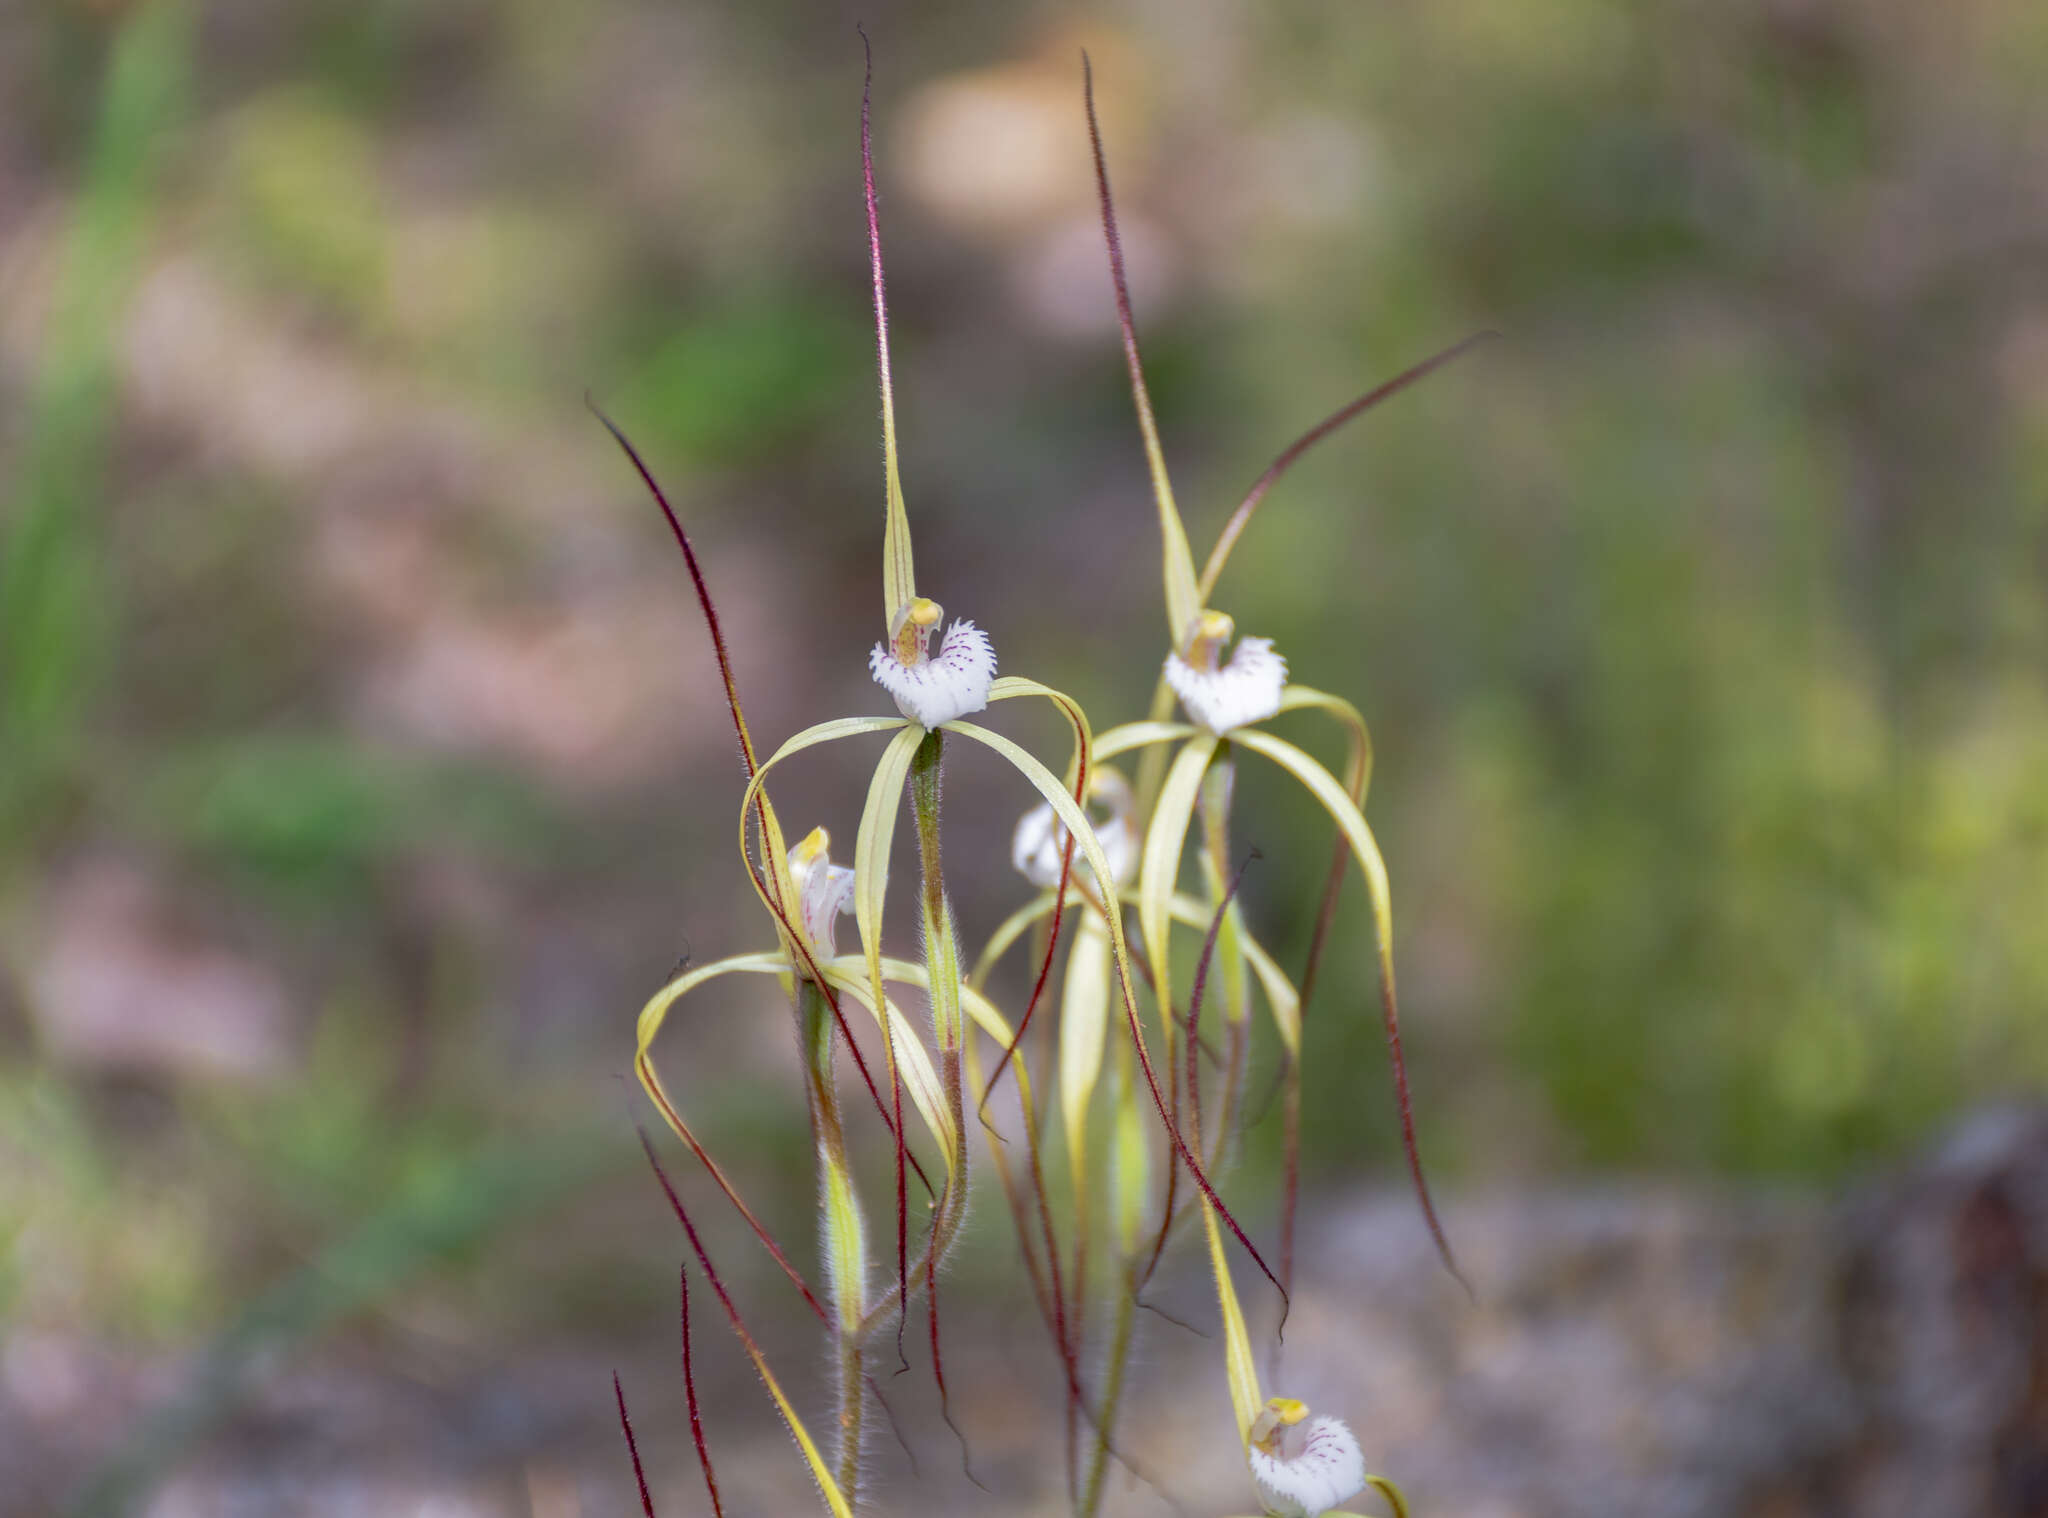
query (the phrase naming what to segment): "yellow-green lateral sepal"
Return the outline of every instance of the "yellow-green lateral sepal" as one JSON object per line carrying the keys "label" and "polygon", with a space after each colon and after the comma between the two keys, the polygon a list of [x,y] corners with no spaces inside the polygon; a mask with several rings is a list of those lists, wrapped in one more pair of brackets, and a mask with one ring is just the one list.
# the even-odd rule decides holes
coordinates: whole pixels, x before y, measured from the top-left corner
{"label": "yellow-green lateral sepal", "polygon": [[1094,753],[1097,760],[1106,760],[1131,751],[1174,741],[1194,735],[1199,730],[1189,724],[1158,720],[1121,724],[1105,731],[1095,740]]}
{"label": "yellow-green lateral sepal", "polygon": [[1075,931],[1065,972],[1058,1029],[1061,1108],[1077,1199],[1077,1211],[1084,1211],[1088,1186],[1087,1135],[1089,1111],[1100,1073],[1108,1024],[1111,970],[1108,938],[1098,918],[1091,912],[1084,913]]}
{"label": "yellow-green lateral sepal", "polygon": [[856,837],[854,898],[856,924],[868,970],[870,988],[876,999],[882,995],[881,940],[890,851],[911,760],[925,734],[922,728],[906,723],[885,749],[874,770]]}
{"label": "yellow-green lateral sepal", "polygon": [[1204,1196],[1201,1201],[1204,1230],[1219,1301],[1225,1341],[1225,1368],[1242,1444],[1249,1439],[1251,1427],[1263,1403],[1247,1330],[1223,1249],[1212,1206]]}
{"label": "yellow-green lateral sepal", "polygon": [[801,930],[801,909],[788,875],[779,827],[772,827],[772,836],[762,841],[767,873],[765,882],[754,869],[748,844],[749,820],[761,800],[768,774],[784,760],[804,750],[844,738],[904,728],[906,724],[903,718],[866,717],[838,719],[815,725],[791,737],[756,771],[743,798],[740,813],[740,848],[759,897],[775,919],[791,964],[800,966],[803,956],[799,946],[790,942],[789,929]]}
{"label": "yellow-green lateral sepal", "polygon": [[1140,864],[1138,908],[1142,940],[1150,966],[1168,1047],[1172,1047],[1173,1004],[1167,906],[1175,888],[1179,864],[1204,773],[1220,742],[1213,734],[1199,733],[1189,739],[1173,761],[1145,834]]}
{"label": "yellow-green lateral sepal", "polygon": [[[949,1170],[953,1169],[960,1150],[959,1133],[948,1108],[942,1083],[923,1045],[892,999],[883,999],[886,1017],[877,1010],[863,962],[857,957],[843,956],[819,965],[829,986],[852,996],[876,1018],[895,1057],[903,1085],[928,1130],[941,1147]],[[883,980],[923,985],[923,977],[906,973],[911,967],[897,961],[883,961]]]}
{"label": "yellow-green lateral sepal", "polygon": [[1300,780],[1330,816],[1348,842],[1365,879],[1373,911],[1378,953],[1383,977],[1391,986],[1393,976],[1390,891],[1384,859],[1362,814],[1335,777],[1317,761],[1297,747],[1258,729],[1240,729],[1232,733],[1232,742],[1272,760]]}
{"label": "yellow-green lateral sepal", "polygon": [[1355,705],[1339,696],[1300,685],[1289,685],[1282,692],[1280,712],[1314,709],[1326,712],[1343,728],[1348,741],[1346,772],[1344,781],[1347,792],[1362,804],[1370,779],[1373,755],[1370,733],[1364,718]]}

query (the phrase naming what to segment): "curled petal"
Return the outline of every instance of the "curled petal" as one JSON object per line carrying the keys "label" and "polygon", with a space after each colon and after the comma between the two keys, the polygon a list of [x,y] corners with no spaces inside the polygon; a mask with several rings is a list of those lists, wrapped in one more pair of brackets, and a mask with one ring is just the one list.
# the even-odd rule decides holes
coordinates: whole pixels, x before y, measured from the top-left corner
{"label": "curled petal", "polygon": [[1354,1436],[1342,1421],[1326,1415],[1316,1415],[1274,1428],[1267,1438],[1254,1438],[1248,1449],[1248,1464],[1268,1514],[1278,1518],[1314,1518],[1346,1502],[1364,1488],[1367,1479],[1362,1455]]}
{"label": "curled petal", "polygon": [[878,643],[870,655],[872,677],[893,697],[901,714],[928,730],[985,708],[996,672],[996,658],[988,636],[970,621],[954,620],[947,629],[938,654],[909,663],[902,662],[886,645]]}
{"label": "curled petal", "polygon": [[1286,660],[1274,650],[1271,639],[1255,637],[1240,638],[1229,660],[1216,669],[1201,669],[1176,653],[1166,659],[1164,675],[1191,721],[1219,735],[1266,719],[1278,713],[1287,676]]}

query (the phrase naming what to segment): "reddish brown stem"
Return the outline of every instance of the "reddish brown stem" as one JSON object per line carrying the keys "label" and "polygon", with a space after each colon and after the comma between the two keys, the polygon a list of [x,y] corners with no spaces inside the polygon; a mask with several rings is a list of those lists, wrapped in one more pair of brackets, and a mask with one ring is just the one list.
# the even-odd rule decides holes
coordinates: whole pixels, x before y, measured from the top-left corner
{"label": "reddish brown stem", "polygon": [[723,1509],[703,1428],[695,1383],[690,1325],[690,1299],[686,1261],[679,1266],[681,1358],[688,1412],[694,1441],[715,1517],[723,1518]]}
{"label": "reddish brown stem", "polygon": [[[685,1139],[693,1154],[745,1220],[763,1246],[795,1286],[822,1323],[830,1324],[832,1318],[778,1244],[739,1195],[723,1171],[701,1145],[662,1095],[657,1084],[643,1080],[675,1131]],[[651,1141],[643,1128],[640,1137],[649,1154],[650,1162],[654,1160]],[[657,1174],[662,1174],[657,1163]]]}
{"label": "reddish brown stem", "polygon": [[1420,1162],[1393,987],[1389,979],[1383,974],[1381,988],[1383,1021],[1390,1052],[1403,1143],[1414,1188],[1429,1230],[1446,1268],[1471,1299],[1476,1300],[1476,1292],[1460,1268],[1435,1210]]}
{"label": "reddish brown stem", "polygon": [[[1291,1286],[1299,1185],[1300,1110],[1299,1055],[1290,1057],[1283,1123],[1284,1168],[1280,1220],[1280,1267],[1282,1276]],[[1349,862],[1349,843],[1340,836],[1334,844],[1299,990],[1298,1003],[1299,1036],[1305,1038],[1306,1021]],[[1354,803],[1363,798],[1353,793]]]}
{"label": "reddish brown stem", "polygon": [[643,1512],[647,1518],[657,1518],[641,1460],[618,1373],[614,1371],[613,1375],[618,1414],[624,1434],[636,1480]]}
{"label": "reddish brown stem", "polygon": [[1307,431],[1279,455],[1255,483],[1225,525],[1204,569],[1204,583],[1212,581],[1230,550],[1267,493],[1304,453],[1361,414],[1402,391],[1479,345],[1500,335],[1487,329],[1468,336],[1352,400]]}

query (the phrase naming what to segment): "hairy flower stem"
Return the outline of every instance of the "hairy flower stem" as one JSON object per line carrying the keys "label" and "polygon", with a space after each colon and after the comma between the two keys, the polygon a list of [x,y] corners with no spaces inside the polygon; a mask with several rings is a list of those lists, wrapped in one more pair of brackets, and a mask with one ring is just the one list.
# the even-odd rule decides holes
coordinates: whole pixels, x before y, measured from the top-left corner
{"label": "hairy flower stem", "polygon": [[808,1102],[819,1163],[823,1246],[834,1319],[834,1351],[838,1364],[836,1478],[849,1505],[856,1506],[864,1424],[865,1392],[861,1335],[867,1276],[865,1222],[853,1187],[834,1075],[833,1018],[829,1004],[815,981],[800,980],[799,1012]]}

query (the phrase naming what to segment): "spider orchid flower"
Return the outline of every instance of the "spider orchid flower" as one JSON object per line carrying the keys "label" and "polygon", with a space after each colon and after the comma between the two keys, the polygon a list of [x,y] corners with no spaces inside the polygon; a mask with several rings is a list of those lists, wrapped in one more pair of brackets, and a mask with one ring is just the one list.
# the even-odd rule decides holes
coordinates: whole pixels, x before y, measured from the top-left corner
{"label": "spider orchid flower", "polygon": [[[1119,329],[1160,525],[1167,628],[1173,643],[1147,720],[1109,729],[1095,743],[1098,759],[1146,750],[1137,788],[1144,828],[1137,894],[1140,934],[1161,1009],[1174,1006],[1167,943],[1183,850],[1199,809],[1203,826],[1199,865],[1221,927],[1218,952],[1223,1010],[1233,1028],[1246,1016],[1242,916],[1226,896],[1229,815],[1237,748],[1278,765],[1305,788],[1336,824],[1337,850],[1300,991],[1304,1005],[1311,993],[1347,856],[1355,860],[1368,890],[1381,989],[1381,1015],[1389,1045],[1404,1145],[1415,1190],[1438,1251],[1454,1276],[1458,1269],[1430,1198],[1417,1153],[1400,1040],[1392,947],[1390,894],[1384,860],[1362,812],[1371,766],[1371,739],[1359,710],[1343,698],[1288,681],[1288,666],[1266,638],[1244,637],[1225,658],[1236,628],[1230,617],[1211,608],[1211,598],[1233,545],[1270,487],[1307,449],[1365,410],[1415,382],[1491,334],[1480,333],[1428,359],[1335,412],[1279,455],[1226,524],[1199,578],[1170,482],[1139,355],[1103,142],[1094,104],[1091,71],[1086,82],[1087,113]],[[1298,746],[1264,729],[1269,719],[1302,710],[1318,710],[1337,723],[1348,743],[1342,778]],[[1283,1280],[1291,1264],[1299,1134],[1300,1066],[1290,1050],[1285,1108],[1287,1167],[1281,1224]],[[1166,1009],[1161,1026],[1171,1042],[1174,1019]],[[1176,698],[1188,721],[1169,721]]]}
{"label": "spider orchid flower", "polygon": [[996,671],[996,656],[987,634],[970,621],[956,619],[947,630],[937,655],[930,653],[929,643],[944,612],[937,602],[916,596],[893,616],[891,640],[875,645],[869,659],[872,678],[891,695],[903,716],[928,731],[987,708]]}
{"label": "spider orchid flower", "polygon": [[1252,1425],[1248,1442],[1248,1464],[1266,1510],[1274,1518],[1319,1518],[1364,1489],[1367,1478],[1363,1457],[1351,1431],[1342,1421],[1327,1415],[1312,1415],[1307,1405],[1293,1398],[1270,1398]]}
{"label": "spider orchid flower", "polygon": [[[1133,879],[1138,859],[1133,796],[1129,783],[1121,773],[1106,766],[1097,766],[1090,779],[1088,802],[1097,838],[1112,869],[1114,886],[1120,889]],[[1012,866],[1039,890],[1051,890],[1061,882],[1070,834],[1050,805],[1042,803],[1020,818],[1012,837]]]}
{"label": "spider orchid flower", "polygon": [[[612,428],[664,510],[687,560],[711,631],[748,774],[738,827],[742,863],[777,932],[778,952],[735,956],[682,973],[647,1003],[639,1018],[636,1068],[649,1095],[834,1333],[839,1363],[838,1450],[828,1466],[778,1390],[776,1400],[834,1513],[849,1513],[857,1497],[868,1351],[877,1333],[894,1325],[899,1355],[914,1281],[928,1304],[934,1376],[945,1404],[935,1296],[936,1275],[964,1220],[968,1196],[962,1065],[968,1020],[1011,1052],[1029,1020],[1030,1008],[1013,1030],[976,987],[966,985],[940,862],[938,811],[947,737],[992,750],[1025,778],[1063,828],[1062,873],[1077,856],[1097,881],[1119,878],[1082,806],[1093,765],[1090,724],[1074,700],[1034,680],[996,677],[994,649],[981,629],[957,619],[932,648],[943,622],[942,608],[917,592],[908,520],[900,481],[868,93],[863,89],[861,141],[884,437],[883,592],[886,638],[870,655],[870,671],[894,700],[900,716],[850,716],[807,727],[759,762],[740,709],[731,661],[686,533],[630,444]],[[684,1123],[653,1063],[651,1048],[673,1006],[704,982],[733,973],[770,974],[794,984],[820,1174],[822,1234],[830,1307],[818,1301]],[[869,1076],[869,1090],[896,1142],[894,1292],[871,1292],[865,1220],[856,1195],[835,1087],[834,1037],[861,1060],[840,1005],[849,995],[880,1029],[888,1079],[888,1101]],[[773,771],[809,749],[862,736],[887,736],[861,811],[850,872],[831,863],[822,829],[788,850],[766,786]],[[918,831],[923,963],[890,959],[881,950],[891,844],[906,788]],[[1104,919],[1112,979],[1162,1122],[1201,1192],[1270,1279],[1271,1271],[1215,1195],[1199,1158],[1180,1138],[1142,1044],[1132,970],[1119,913]],[[1021,697],[1043,697],[1066,718],[1075,745],[1065,780],[1009,738],[962,719],[993,703]],[[914,1262],[909,1245],[906,1166],[925,1174],[909,1147],[901,1097],[906,1090],[943,1163]],[[927,995],[934,1056],[887,994],[890,984],[909,984]],[[857,957],[836,955],[835,920],[850,905],[861,948]],[[1047,962],[1057,944],[1057,908]]]}
{"label": "spider orchid flower", "polygon": [[1341,1419],[1313,1414],[1306,1404],[1290,1397],[1263,1398],[1248,1334],[1212,1210],[1204,1201],[1201,1216],[1215,1278],[1222,1321],[1226,1377],[1249,1475],[1270,1518],[1356,1518],[1339,1507],[1370,1485],[1386,1502],[1396,1518],[1409,1518],[1404,1493],[1390,1480],[1367,1472],[1357,1440]]}
{"label": "spider orchid flower", "polygon": [[828,960],[836,956],[836,918],[853,913],[854,871],[831,863],[829,833],[818,826],[787,854],[788,869],[800,908],[798,919],[813,957]]}
{"label": "spider orchid flower", "polygon": [[1221,656],[1235,634],[1234,620],[1220,611],[1203,610],[1186,630],[1183,645],[1165,661],[1164,678],[1192,722],[1218,737],[1268,719],[1280,712],[1288,673],[1285,659],[1274,650],[1272,640],[1258,637],[1241,638],[1227,660]]}

